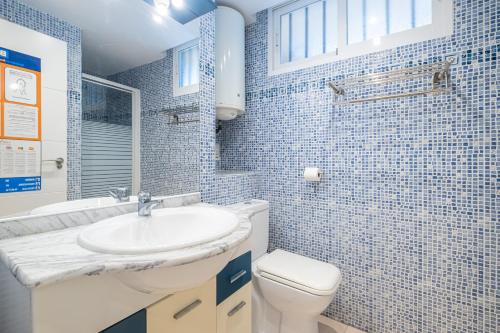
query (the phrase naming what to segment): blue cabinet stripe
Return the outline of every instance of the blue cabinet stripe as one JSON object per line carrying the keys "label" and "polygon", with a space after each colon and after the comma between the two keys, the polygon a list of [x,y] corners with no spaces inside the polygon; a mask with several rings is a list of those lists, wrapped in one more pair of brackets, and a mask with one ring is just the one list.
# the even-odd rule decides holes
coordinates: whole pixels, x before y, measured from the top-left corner
{"label": "blue cabinet stripe", "polygon": [[252,272],[251,269],[251,253],[250,251],[232,260],[228,264],[217,276],[217,280],[216,284],[217,288],[217,306],[242,287],[251,281]]}
{"label": "blue cabinet stripe", "polygon": [[100,332],[101,333],[147,333],[146,309],[143,309],[138,312],[117,323],[110,327]]}

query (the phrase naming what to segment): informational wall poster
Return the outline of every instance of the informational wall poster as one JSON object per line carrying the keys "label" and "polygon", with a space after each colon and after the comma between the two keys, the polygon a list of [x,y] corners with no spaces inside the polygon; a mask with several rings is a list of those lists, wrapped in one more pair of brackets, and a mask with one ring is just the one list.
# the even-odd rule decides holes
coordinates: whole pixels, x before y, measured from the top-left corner
{"label": "informational wall poster", "polygon": [[41,108],[41,62],[39,58],[6,49],[0,47],[0,193],[8,193],[34,191],[41,191],[41,172],[42,142],[41,123],[42,119]]}
{"label": "informational wall poster", "polygon": [[0,173],[2,176],[0,179],[0,193],[18,192],[33,191],[37,191],[41,189],[40,161],[41,157],[41,141],[11,140],[0,140]]}

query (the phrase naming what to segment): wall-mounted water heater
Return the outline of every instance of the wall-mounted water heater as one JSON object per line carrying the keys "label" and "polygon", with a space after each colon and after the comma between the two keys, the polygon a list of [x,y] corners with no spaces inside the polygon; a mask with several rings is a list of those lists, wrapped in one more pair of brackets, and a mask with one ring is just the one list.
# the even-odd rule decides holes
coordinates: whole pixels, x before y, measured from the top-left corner
{"label": "wall-mounted water heater", "polygon": [[235,118],[245,112],[245,24],[243,16],[237,11],[229,7],[219,6],[216,10],[216,28],[215,32],[216,62],[215,74],[216,84],[216,118],[219,120],[230,120]]}

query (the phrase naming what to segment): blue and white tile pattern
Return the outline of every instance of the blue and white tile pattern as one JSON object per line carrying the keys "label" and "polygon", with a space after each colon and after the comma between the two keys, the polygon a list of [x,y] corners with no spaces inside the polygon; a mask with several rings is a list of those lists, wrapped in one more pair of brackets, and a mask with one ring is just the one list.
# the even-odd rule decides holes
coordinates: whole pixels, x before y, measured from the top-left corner
{"label": "blue and white tile pattern", "polygon": [[[370,332],[426,333],[445,332],[500,332],[500,299],[498,282],[500,278],[499,165],[498,147],[500,106],[499,102],[500,4],[497,0],[474,1],[454,0],[454,35],[447,37],[274,76],[268,76],[267,11],[258,13],[257,22],[248,26],[246,32],[246,71],[247,103],[246,115],[224,126],[222,132],[222,169],[258,171],[263,176],[256,186],[257,197],[271,202],[271,247],[284,249],[336,264],[344,274],[343,282],[334,301],[326,312],[329,317]],[[444,60],[452,57],[458,60],[451,70],[454,90],[450,94],[414,97],[353,105],[336,106],[327,82],[338,78]],[[318,184],[304,182],[302,173],[305,166],[318,166],[324,170],[324,180]],[[389,85],[384,93],[400,92],[397,87]],[[201,186],[204,197],[215,191]],[[415,81],[415,88],[422,87],[423,82]],[[213,143],[214,138],[210,136],[206,140]]]}

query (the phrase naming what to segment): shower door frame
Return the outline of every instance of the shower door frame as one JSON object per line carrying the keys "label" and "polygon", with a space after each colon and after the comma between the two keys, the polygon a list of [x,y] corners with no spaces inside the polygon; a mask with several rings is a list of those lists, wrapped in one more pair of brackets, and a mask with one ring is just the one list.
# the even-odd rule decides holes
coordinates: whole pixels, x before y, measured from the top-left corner
{"label": "shower door frame", "polygon": [[141,172],[140,171],[140,161],[141,113],[141,107],[140,90],[121,84],[98,77],[83,73],[82,76],[82,81],[84,81],[124,92],[131,94],[132,100],[132,188],[131,190],[134,194],[140,191]]}

